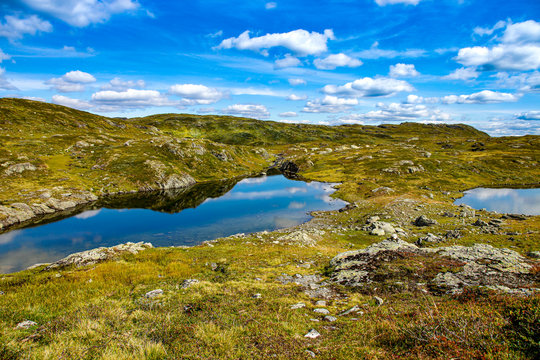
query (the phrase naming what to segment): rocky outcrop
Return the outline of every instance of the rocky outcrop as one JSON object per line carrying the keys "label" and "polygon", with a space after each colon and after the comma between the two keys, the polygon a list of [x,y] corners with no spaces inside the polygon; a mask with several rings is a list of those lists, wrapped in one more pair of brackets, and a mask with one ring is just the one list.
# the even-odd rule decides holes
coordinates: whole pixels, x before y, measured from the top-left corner
{"label": "rocky outcrop", "polygon": [[14,174],[20,174],[25,171],[33,171],[38,170],[36,166],[30,163],[26,162],[26,163],[15,164],[8,167],[5,171],[5,175],[10,176]]}
{"label": "rocky outcrop", "polygon": [[167,174],[167,170],[166,166],[162,163],[156,160],[146,160],[145,164],[153,170],[155,174],[156,179],[154,184],[149,185],[143,190],[161,190],[174,189],[186,187],[190,186],[195,184],[196,182],[194,178],[188,174]]}
{"label": "rocky outcrop", "polygon": [[143,243],[145,242],[133,243],[130,242],[118,245],[111,247],[102,247],[90,250],[72,254],[47,266],[44,270],[61,269],[70,266],[83,267],[81,266],[91,265],[108,260],[114,259],[123,254],[129,253],[136,254],[139,252],[153,247],[151,243]]}
{"label": "rocky outcrop", "polygon": [[534,269],[539,263],[527,259],[513,250],[496,248],[486,244],[476,244],[470,247],[460,246],[441,247],[429,249],[421,248],[395,237],[372,245],[363,250],[349,251],[338,255],[332,259],[330,264],[334,268],[332,278],[334,282],[353,287],[364,287],[371,284],[385,283],[378,270],[385,269],[386,274],[391,274],[392,263],[398,263],[400,259],[416,257],[420,264],[430,263],[432,268],[438,270],[433,273],[420,269],[415,273],[405,272],[400,274],[400,283],[409,281],[414,282],[427,282],[431,291],[440,292],[459,293],[466,287],[481,286],[496,290],[513,293],[529,294],[540,290],[533,287],[540,281],[540,277]]}

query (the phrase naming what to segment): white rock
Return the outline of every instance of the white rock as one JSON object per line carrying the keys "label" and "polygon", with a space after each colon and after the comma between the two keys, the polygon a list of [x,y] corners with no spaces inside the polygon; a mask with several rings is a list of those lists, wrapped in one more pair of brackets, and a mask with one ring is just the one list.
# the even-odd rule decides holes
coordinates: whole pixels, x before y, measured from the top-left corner
{"label": "white rock", "polygon": [[310,338],[314,339],[319,337],[320,335],[321,337],[320,333],[316,330],[314,329],[312,329],[303,337]]}

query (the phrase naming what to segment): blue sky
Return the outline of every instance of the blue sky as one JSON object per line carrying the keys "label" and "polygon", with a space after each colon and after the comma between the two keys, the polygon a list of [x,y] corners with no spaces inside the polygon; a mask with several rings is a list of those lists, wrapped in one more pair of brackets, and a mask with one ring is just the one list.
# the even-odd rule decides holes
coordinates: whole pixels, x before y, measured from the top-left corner
{"label": "blue sky", "polygon": [[399,123],[405,121],[453,123],[467,123],[494,135],[540,134],[540,0],[419,0],[235,1],[67,0],[3,0],[0,6],[0,96],[29,98],[55,103],[109,116],[129,117],[168,112],[244,116],[268,120],[335,125],[355,123],[364,124]]}

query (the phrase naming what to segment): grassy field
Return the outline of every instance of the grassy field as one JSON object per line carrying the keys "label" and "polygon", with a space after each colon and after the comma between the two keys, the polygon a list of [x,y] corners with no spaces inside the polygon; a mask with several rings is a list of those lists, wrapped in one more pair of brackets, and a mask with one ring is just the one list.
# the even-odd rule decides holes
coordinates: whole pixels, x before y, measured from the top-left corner
{"label": "grassy field", "polygon": [[[540,357],[540,295],[517,296],[474,287],[455,295],[395,287],[395,279],[411,277],[444,265],[412,257],[389,263],[379,275],[386,280],[362,290],[331,284],[333,294],[321,306],[298,285],[281,281],[281,277],[317,275],[328,282],[330,260],[339,253],[362,248],[385,239],[360,229],[369,216],[376,215],[405,229],[410,243],[430,232],[436,234],[458,229],[463,237],[446,239],[436,246],[484,244],[512,249],[524,255],[540,249],[540,216],[505,220],[500,231],[495,234],[480,232],[471,220],[443,215],[460,209],[452,203],[466,189],[482,186],[538,186],[540,177],[540,136],[493,138],[466,125],[430,125],[338,126],[295,125],[228,117],[169,114],[133,119],[105,118],[59,106],[17,99],[0,99],[0,204],[43,202],[44,191],[60,196],[67,191],[89,191],[99,196],[109,193],[146,189],[160,176],[146,160],[161,162],[165,174],[188,174],[199,182],[258,173],[272,164],[275,159],[285,158],[298,165],[301,178],[341,183],[334,195],[359,206],[350,210],[314,213],[314,219],[298,229],[316,234],[316,246],[279,240],[296,229],[229,237],[191,248],[154,248],[91,266],[44,271],[43,267],[0,276],[0,359],[311,359],[529,359]],[[411,223],[420,213],[438,221],[438,225],[418,229]],[[5,176],[8,166],[26,161],[37,169]],[[501,218],[495,213],[478,210],[476,216],[486,221]],[[325,307],[336,320],[331,322],[312,310]],[[24,319],[37,323],[26,329],[15,328]],[[158,288],[164,294],[150,299],[144,294]],[[304,336],[313,328],[321,334],[313,340]],[[183,288],[185,279],[197,279],[199,283]],[[360,311],[338,316],[355,305]],[[306,307],[290,309],[300,302]]]}

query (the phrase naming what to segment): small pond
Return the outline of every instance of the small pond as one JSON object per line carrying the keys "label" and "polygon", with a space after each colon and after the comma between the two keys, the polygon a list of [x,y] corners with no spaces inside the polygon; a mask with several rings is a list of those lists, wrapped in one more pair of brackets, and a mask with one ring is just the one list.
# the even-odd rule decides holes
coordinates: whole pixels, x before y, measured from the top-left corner
{"label": "small pond", "polygon": [[477,188],[471,190],[465,191],[465,195],[461,198],[456,200],[455,204],[466,204],[476,209],[480,209],[484,208],[490,211],[496,211],[500,213],[507,213],[533,215],[540,215],[540,188],[521,189],[499,188]]}
{"label": "small pond", "polygon": [[271,230],[293,226],[307,221],[311,218],[308,212],[316,210],[335,210],[344,206],[345,202],[329,197],[335,191],[332,184],[291,180],[280,175],[244,179],[240,182],[228,181],[195,185],[191,188],[164,192],[119,196],[108,199],[56,221],[0,234],[0,273],[7,273],[21,270],[36,263],[53,262],[69,254],[102,246],[110,246],[127,242],[150,242],[155,246],[197,245],[203,241],[235,234]]}

